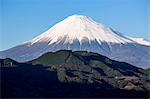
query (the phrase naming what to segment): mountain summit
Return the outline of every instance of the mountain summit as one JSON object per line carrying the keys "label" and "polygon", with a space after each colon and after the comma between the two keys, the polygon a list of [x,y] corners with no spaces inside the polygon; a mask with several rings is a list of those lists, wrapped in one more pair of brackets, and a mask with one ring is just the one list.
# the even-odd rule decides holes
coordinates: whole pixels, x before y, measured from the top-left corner
{"label": "mountain summit", "polygon": [[55,25],[47,31],[41,35],[35,38],[31,41],[32,43],[33,44],[37,42],[44,41],[49,42],[49,44],[52,44],[60,41],[62,40],[66,41],[63,43],[67,44],[68,43],[70,44],[77,40],[81,45],[83,41],[86,40],[90,43],[95,40],[97,42],[100,44],[102,43],[100,42],[104,42],[121,43],[125,43],[132,42],[131,40],[127,39],[124,38],[120,36],[115,33],[109,28],[104,27],[102,24],[97,23],[93,20],[90,18],[86,16],[78,15],[74,15],[70,16],[66,19]]}
{"label": "mountain summit", "polygon": [[23,44],[4,51],[0,52],[0,58],[4,58],[8,57],[21,62],[32,60],[42,55],[47,52],[52,52],[64,49],[67,50],[71,50],[75,51],[79,50],[86,51],[95,52],[103,55],[115,60],[120,61],[126,62],[136,66],[142,67],[146,67],[150,66],[150,61],[149,63],[150,55],[150,46],[145,45],[137,42],[129,37],[124,36],[122,35],[110,28],[108,28],[99,23],[96,22],[90,18],[86,16],[78,15],[73,15],[60,22],[55,25],[47,31],[27,42]]}

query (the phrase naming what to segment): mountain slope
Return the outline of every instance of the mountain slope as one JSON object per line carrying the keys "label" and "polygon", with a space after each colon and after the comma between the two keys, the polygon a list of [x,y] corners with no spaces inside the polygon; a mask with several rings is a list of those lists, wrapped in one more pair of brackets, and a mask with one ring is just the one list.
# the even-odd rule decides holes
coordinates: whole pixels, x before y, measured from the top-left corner
{"label": "mountain slope", "polygon": [[[57,71],[58,79],[63,82],[70,82],[85,83],[89,83],[93,84],[96,83],[99,85],[101,82],[102,84],[101,80],[105,81],[105,82],[114,87],[121,89],[128,89],[128,83],[129,85],[131,89],[138,90],[145,90],[146,87],[148,87],[148,82],[146,82],[146,78],[148,81],[148,71],[128,64],[127,63],[119,62],[112,60],[104,56],[98,55],[100,54],[85,52],[87,51],[76,51],[74,52],[70,51],[62,50],[52,53],[47,53],[36,59],[28,62],[28,64],[36,65],[39,64],[44,66],[50,69],[55,70]],[[130,84],[129,84],[129,82],[132,83]],[[134,85],[132,86],[130,86],[130,85]],[[139,84],[136,83],[138,82]]]}
{"label": "mountain slope", "polygon": [[112,60],[104,56],[102,56],[98,54],[85,51],[77,51],[73,52],[69,50],[61,50],[53,53],[51,52],[45,54],[38,58],[33,60],[26,63],[17,63],[17,62],[10,59],[1,59],[1,66],[4,67],[10,67],[8,68],[16,67],[20,66],[20,72],[25,72],[25,67],[30,68],[35,68],[41,66],[47,70],[48,71],[52,71],[57,72],[57,77],[60,82],[69,83],[73,82],[76,83],[87,84],[91,84],[90,88],[96,88],[98,87],[104,89],[115,89],[134,90],[146,90],[150,89],[148,84],[150,83],[148,79],[149,75],[149,70],[145,70],[140,68],[138,68],[129,64]]}
{"label": "mountain slope", "polygon": [[128,37],[130,39],[138,43],[143,45],[150,46],[150,41],[146,40],[142,38],[138,38]]}
{"label": "mountain slope", "polygon": [[2,98],[23,98],[27,97],[32,98],[49,98],[54,97],[54,98],[58,97],[60,98],[64,97],[64,98],[68,97],[72,98],[79,97],[79,98],[84,97],[90,97],[94,98],[107,97],[107,98],[114,97],[114,98],[121,97],[125,98],[125,97],[129,98],[134,97],[148,97],[150,79],[149,81],[149,69],[144,70],[123,62],[117,62],[99,54],[85,51],[77,51],[73,52],[70,50],[59,50],[61,51],[45,53],[40,57],[31,61],[23,63],[19,63],[11,59],[0,59],[1,72]]}
{"label": "mountain slope", "polygon": [[[135,90],[148,90],[149,88],[148,86],[149,82],[149,76],[148,74],[149,70],[145,70],[140,68],[138,68],[129,64],[112,60],[104,56],[102,56],[96,53],[93,53],[85,51],[77,51],[73,52],[69,50],[59,50],[61,51],[47,53],[38,58],[28,62],[24,63],[18,63],[10,59],[1,59],[1,66],[4,67],[12,68],[20,66],[18,67],[23,68],[19,70],[25,73],[26,69],[25,68],[33,70],[32,68],[39,68],[39,74],[38,74],[38,70],[37,72],[31,72],[35,75],[34,73],[41,75],[40,71],[44,69],[48,71],[53,71],[57,73],[53,76],[57,76],[57,77],[60,82],[67,83],[73,83],[88,84],[89,88],[93,88],[108,89],[112,90],[113,89]],[[12,64],[10,67],[10,63]],[[41,77],[43,76],[38,76]]]}
{"label": "mountain slope", "polygon": [[[101,66],[99,68],[103,69],[108,75],[113,76],[125,75],[140,76],[139,74],[143,74],[142,70],[144,69],[138,68],[127,63],[122,62],[118,62],[110,59],[106,57],[99,54],[85,51],[77,51],[73,52],[70,50],[59,50],[61,51],[54,52],[50,52],[43,55],[38,58],[28,62],[29,63],[34,65],[39,64],[48,67],[54,66],[52,65],[59,65],[54,67],[55,68],[67,67],[69,69],[79,69],[83,71],[85,70],[87,72],[86,70],[90,69],[94,67],[94,68],[98,67],[95,65],[97,65]],[[107,68],[111,69],[109,70],[115,72],[115,70],[117,70],[117,74],[116,75],[112,75],[106,71],[107,69]],[[90,70],[89,72],[91,72]]]}
{"label": "mountain slope", "polygon": [[[15,67],[1,67],[1,98],[88,98],[114,98],[148,98],[149,96],[149,91],[140,91],[117,89],[118,88],[113,89],[113,87],[109,85],[109,84],[102,80],[100,84],[96,84],[100,87],[96,87],[96,85],[94,89],[94,84],[76,83],[70,82],[68,83],[60,82],[57,77],[57,72],[48,70],[46,68],[39,66],[34,66],[26,64],[19,64]],[[110,89],[105,89],[108,88]]]}
{"label": "mountain slope", "polygon": [[85,16],[79,15],[74,15],[69,17],[55,25],[47,31],[31,40],[23,44],[7,50],[0,52],[0,58],[6,58],[8,57],[16,60],[22,62],[31,60],[36,58],[47,52],[52,52],[57,51],[63,49],[77,51],[86,51],[95,52],[103,55],[115,60],[120,61],[127,62],[133,65],[138,66],[143,68],[148,67],[150,66],[150,60],[149,62],[150,56],[150,46],[141,45],[133,40],[122,35],[109,28],[106,27],[101,24],[97,23],[90,18]]}

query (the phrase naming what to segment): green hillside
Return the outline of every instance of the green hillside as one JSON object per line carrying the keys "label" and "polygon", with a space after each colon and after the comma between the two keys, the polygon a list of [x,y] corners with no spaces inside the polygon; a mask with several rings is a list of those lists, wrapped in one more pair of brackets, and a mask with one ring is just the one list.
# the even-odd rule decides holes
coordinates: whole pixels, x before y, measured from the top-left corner
{"label": "green hillside", "polygon": [[27,62],[29,64],[35,65],[39,64],[44,66],[47,70],[53,71],[57,71],[57,75],[59,80],[62,82],[71,82],[95,84],[95,86],[99,87],[101,83],[109,84],[107,85],[113,86],[113,88],[125,89],[144,90],[148,89],[149,88],[148,83],[149,82],[148,73],[149,71],[139,68],[123,62],[118,62],[110,59],[106,57],[99,54],[85,51],[77,51],[73,52],[69,50],[59,50],[61,51],[54,52],[50,52],[45,54],[34,60]]}

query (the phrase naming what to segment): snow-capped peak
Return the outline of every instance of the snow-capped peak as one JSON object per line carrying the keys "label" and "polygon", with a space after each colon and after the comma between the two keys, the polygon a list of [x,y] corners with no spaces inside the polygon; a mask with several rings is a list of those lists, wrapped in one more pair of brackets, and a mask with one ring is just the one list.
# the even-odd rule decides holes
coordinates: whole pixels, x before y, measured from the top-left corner
{"label": "snow-capped peak", "polygon": [[21,62],[33,60],[47,52],[52,52],[64,49],[66,50],[81,51],[88,51],[98,53],[100,54],[108,57],[115,60],[129,63],[136,66],[146,67],[150,67],[150,63],[149,59],[150,54],[149,49],[150,51],[150,46],[144,46],[140,44],[143,43],[143,39],[134,39],[124,36],[110,28],[108,28],[101,24],[96,22],[89,17],[80,15],[72,15],[74,16],[70,16],[64,20],[55,25],[47,31],[31,40],[25,43],[7,50],[0,52],[0,58],[11,58],[13,59]]}
{"label": "snow-capped peak", "polygon": [[93,40],[95,40],[100,43],[103,42],[120,43],[124,43],[133,42],[129,39],[127,39],[123,37],[118,35],[115,33],[109,28],[108,28],[101,24],[96,22],[89,17],[80,15],[73,15],[71,16],[70,16],[64,20],[55,25],[47,31],[39,36],[35,38],[31,41],[31,44],[33,44],[37,42],[43,42],[48,41],[50,45],[51,44],[58,42],[61,39],[65,37],[66,38],[65,43],[73,43],[74,40],[78,40],[81,44],[83,39],[88,39],[89,42]]}

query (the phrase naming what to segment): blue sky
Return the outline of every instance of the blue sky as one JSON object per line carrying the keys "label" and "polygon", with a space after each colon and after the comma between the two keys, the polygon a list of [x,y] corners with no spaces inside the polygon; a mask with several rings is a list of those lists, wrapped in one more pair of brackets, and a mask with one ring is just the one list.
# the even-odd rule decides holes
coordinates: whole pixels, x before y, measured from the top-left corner
{"label": "blue sky", "polygon": [[0,50],[2,50],[10,48],[31,39],[36,36],[47,30],[52,26],[58,22],[62,20],[68,16],[75,14],[77,14],[89,16],[94,19],[94,20],[114,29],[120,32],[125,35],[128,35],[134,37],[141,37],[150,40],[150,30],[149,26],[150,21],[148,18],[150,15],[149,11],[150,9],[150,4],[149,0],[0,0],[0,43]]}

